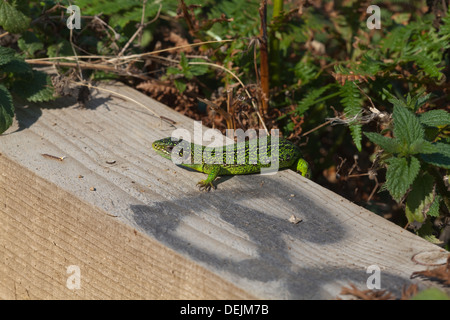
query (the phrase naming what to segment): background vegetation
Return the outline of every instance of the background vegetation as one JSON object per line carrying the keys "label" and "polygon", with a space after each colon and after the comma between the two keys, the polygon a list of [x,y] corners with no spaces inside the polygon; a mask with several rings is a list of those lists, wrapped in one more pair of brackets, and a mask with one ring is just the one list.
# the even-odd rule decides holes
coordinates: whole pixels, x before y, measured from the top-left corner
{"label": "background vegetation", "polygon": [[[300,145],[313,170],[312,179],[357,203],[410,229],[431,241],[447,247],[450,237],[448,171],[450,167],[449,125],[450,87],[450,18],[448,1],[419,1],[385,0],[381,1],[324,0],[272,1],[251,0],[161,1],[120,0],[38,1],[9,0],[0,2],[0,134],[10,126],[14,116],[13,98],[16,93],[30,101],[45,101],[74,93],[81,105],[88,103],[86,88],[78,85],[102,79],[117,79],[137,88],[178,111],[220,130],[228,128],[278,128],[284,136]],[[68,29],[66,8],[71,4],[79,5],[82,14],[81,29]],[[369,29],[367,23],[373,12],[366,10],[371,4],[381,7],[381,29]],[[59,75],[52,78],[31,67],[50,64],[58,66]]]}

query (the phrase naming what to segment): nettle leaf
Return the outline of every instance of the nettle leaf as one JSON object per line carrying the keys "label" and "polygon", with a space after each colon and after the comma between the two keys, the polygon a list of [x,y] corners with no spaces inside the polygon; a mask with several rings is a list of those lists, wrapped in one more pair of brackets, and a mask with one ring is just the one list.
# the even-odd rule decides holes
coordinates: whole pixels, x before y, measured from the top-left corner
{"label": "nettle leaf", "polygon": [[31,66],[22,59],[16,58],[14,59],[8,63],[0,67],[0,71],[7,73],[11,72],[12,73],[20,73],[24,74],[27,73],[31,74],[32,70]]}
{"label": "nettle leaf", "polygon": [[428,111],[424,113],[419,116],[419,121],[424,125],[433,127],[441,126],[450,125],[450,113],[444,110],[440,109],[438,110],[434,110]]}
{"label": "nettle leaf", "polygon": [[189,68],[191,72],[194,76],[199,76],[207,73],[209,69],[207,65],[201,64],[191,64],[191,62],[206,62],[205,60],[197,58],[196,58],[189,60]]}
{"label": "nettle leaf", "polygon": [[14,108],[12,100],[12,97],[10,93],[6,87],[0,84],[0,134],[1,134],[5,131],[11,126],[14,116]]}
{"label": "nettle leaf", "polygon": [[183,93],[186,89],[187,85],[184,81],[180,79],[180,80],[175,79],[174,81],[175,87],[181,92],[179,93]]}
{"label": "nettle leaf", "polygon": [[437,199],[434,188],[434,178],[430,174],[426,173],[414,180],[412,188],[408,195],[406,202],[405,212],[409,223],[416,221],[420,223],[424,221],[428,213]]}
{"label": "nettle leaf", "polygon": [[191,71],[189,67],[188,61],[184,53],[182,51],[181,55],[180,64],[182,70],[181,73],[188,79],[192,79],[194,75]]}
{"label": "nettle leaf", "polygon": [[182,74],[181,70],[175,67],[168,67],[166,71],[166,74],[171,75],[177,75]]}
{"label": "nettle leaf", "polygon": [[432,94],[423,94],[424,92],[423,90],[419,90],[419,91],[415,96],[411,97],[410,93],[408,93],[406,101],[407,106],[414,111],[416,111],[427,101],[428,101],[431,95]]}
{"label": "nettle leaf", "polygon": [[5,30],[12,33],[20,33],[25,31],[28,27],[30,23],[31,19],[18,10],[12,5],[5,1],[0,1],[0,26]]}
{"label": "nettle leaf", "polygon": [[42,50],[44,49],[44,45],[37,37],[33,32],[27,31],[22,34],[21,38],[17,41],[18,46],[22,51],[26,57],[33,57],[36,51]]}
{"label": "nettle leaf", "polygon": [[15,59],[15,55],[16,53],[13,49],[5,47],[0,46],[0,68],[1,70],[1,66],[6,64],[10,62]]}
{"label": "nettle leaf", "polygon": [[447,169],[450,169],[450,144],[441,142],[437,142],[432,145],[436,148],[437,152],[429,154],[421,154],[421,158],[426,162],[435,166]]}
{"label": "nettle leaf", "polygon": [[386,151],[386,152],[393,153],[399,153],[401,149],[401,145],[397,139],[393,138],[386,137],[380,134],[376,133],[368,132],[363,133],[365,134],[370,141],[376,144]]}
{"label": "nettle leaf", "polygon": [[409,109],[410,108],[407,103],[403,100],[399,99],[394,96],[389,92],[385,89],[383,87],[383,92],[389,97],[388,99],[389,103],[390,101],[394,107],[394,108],[398,106],[399,107],[405,107],[403,108]]}
{"label": "nettle leaf", "polygon": [[18,56],[14,50],[9,48],[0,46],[0,71],[6,73],[31,73],[31,67],[26,63],[22,57]]}
{"label": "nettle leaf", "polygon": [[398,105],[394,105],[393,117],[394,123],[394,128],[393,130],[395,138],[399,139],[403,143],[408,146],[415,142],[417,140],[424,138],[424,130],[420,122],[414,113],[404,107]]}
{"label": "nettle leaf", "polygon": [[389,164],[386,174],[386,179],[385,188],[389,191],[391,195],[396,201],[400,201],[411,185],[416,177],[420,169],[420,163],[418,159],[414,157],[404,158],[393,157],[385,161]]}
{"label": "nettle leaf", "polygon": [[47,101],[55,99],[53,95],[54,91],[49,77],[46,73],[34,70],[33,71],[30,77],[13,82],[12,91],[17,94],[31,102],[38,102]]}
{"label": "nettle leaf", "polygon": [[408,147],[408,154],[412,155],[415,154],[421,153],[422,154],[430,154],[438,152],[438,151],[437,147],[430,142],[426,140],[422,139],[419,139],[415,141]]}

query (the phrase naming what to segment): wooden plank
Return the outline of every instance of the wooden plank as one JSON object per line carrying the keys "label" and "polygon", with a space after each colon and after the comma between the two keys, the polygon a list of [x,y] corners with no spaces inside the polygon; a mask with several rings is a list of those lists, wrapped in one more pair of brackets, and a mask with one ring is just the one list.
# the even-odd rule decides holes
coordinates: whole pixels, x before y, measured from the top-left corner
{"label": "wooden plank", "polygon": [[[207,193],[199,192],[195,184],[205,175],[177,167],[151,150],[152,141],[170,135],[176,127],[193,131],[193,122],[163,105],[129,88],[117,84],[105,86],[110,90],[126,95],[148,106],[155,114],[167,117],[177,122],[174,128],[141,107],[108,94],[97,93],[87,109],[77,108],[71,99],[59,100],[40,107],[30,104],[17,109],[17,121],[0,139],[0,229],[0,254],[6,258],[0,260],[0,297],[5,298],[197,298],[330,299],[338,296],[342,286],[352,283],[366,290],[367,268],[373,264],[381,268],[381,288],[398,294],[404,285],[409,284],[412,272],[427,269],[410,260],[418,252],[443,251],[437,247],[289,170],[269,176],[255,175],[221,178],[217,190]],[[81,272],[81,290],[70,290],[66,287],[67,265],[78,265]],[[296,225],[288,221],[292,214],[303,220]],[[41,155],[65,156],[63,162]]]}

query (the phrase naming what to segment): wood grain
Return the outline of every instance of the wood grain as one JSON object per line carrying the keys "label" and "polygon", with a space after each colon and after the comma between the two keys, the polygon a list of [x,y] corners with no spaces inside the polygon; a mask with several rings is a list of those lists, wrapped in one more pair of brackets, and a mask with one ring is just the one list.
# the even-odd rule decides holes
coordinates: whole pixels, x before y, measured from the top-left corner
{"label": "wood grain", "polygon": [[[151,151],[151,141],[169,136],[175,128],[184,128],[193,133],[193,122],[163,105],[131,89],[118,84],[110,84],[106,88],[128,96],[148,106],[152,112],[112,95],[96,93],[86,109],[77,108],[70,98],[42,105],[25,104],[17,110],[17,121],[0,139],[0,255],[0,298],[162,298],[193,298],[332,299],[338,297],[342,286],[352,283],[366,290],[367,266],[376,265],[381,268],[381,288],[399,294],[403,286],[413,282],[409,278],[412,272],[427,269],[410,260],[417,252],[442,250],[437,247],[289,170],[270,175],[255,175],[220,178],[217,190],[207,193],[199,192],[195,184],[205,175],[178,167]],[[79,265],[81,272],[81,290],[69,290],[66,286],[68,265]],[[174,120],[174,126],[154,116],[151,112]],[[288,221],[292,214],[301,220],[297,225]],[[62,162],[42,154],[65,157]]]}

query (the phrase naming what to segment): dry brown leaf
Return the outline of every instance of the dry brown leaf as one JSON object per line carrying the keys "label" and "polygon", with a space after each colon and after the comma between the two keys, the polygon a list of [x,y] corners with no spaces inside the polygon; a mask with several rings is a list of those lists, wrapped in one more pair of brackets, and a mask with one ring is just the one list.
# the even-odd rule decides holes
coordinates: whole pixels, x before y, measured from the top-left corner
{"label": "dry brown leaf", "polygon": [[348,81],[368,82],[367,78],[370,78],[371,80],[375,80],[375,77],[370,75],[368,75],[350,74],[348,75],[331,72],[332,76],[342,85],[343,85]]}
{"label": "dry brown leaf", "polygon": [[341,290],[341,295],[351,295],[359,299],[364,300],[391,300],[395,299],[395,296],[391,293],[385,290],[362,290],[358,289],[355,285],[351,284],[350,283],[350,288],[344,287]]}
{"label": "dry brown leaf", "polygon": [[450,286],[450,258],[449,256],[445,265],[441,266],[431,269],[423,271],[420,271],[412,273],[411,278],[420,277],[428,278],[431,280],[435,280],[445,285]]}

